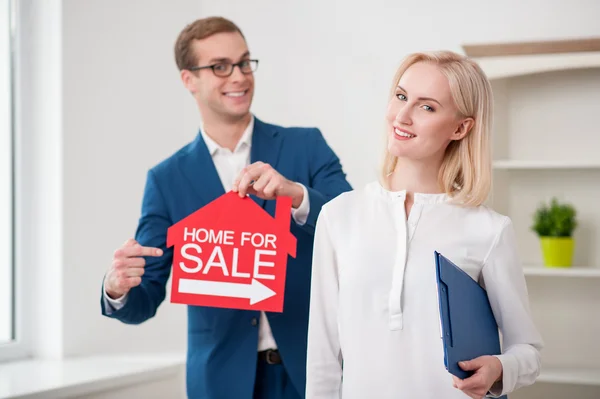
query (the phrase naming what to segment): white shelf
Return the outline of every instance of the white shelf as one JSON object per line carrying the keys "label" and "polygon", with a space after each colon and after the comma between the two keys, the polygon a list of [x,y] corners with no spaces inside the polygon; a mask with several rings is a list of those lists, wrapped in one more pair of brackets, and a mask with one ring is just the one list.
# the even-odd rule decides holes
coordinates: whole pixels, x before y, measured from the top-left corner
{"label": "white shelf", "polygon": [[600,268],[581,266],[575,266],[568,268],[551,267],[527,265],[523,267],[524,274],[527,276],[537,276],[560,277],[596,277],[600,278]]}
{"label": "white shelf", "polygon": [[495,160],[493,164],[494,169],[515,170],[532,170],[555,169],[600,169],[600,161],[532,161],[510,160]]}
{"label": "white shelf", "polygon": [[537,380],[539,382],[585,385],[595,385],[600,386],[600,369],[570,368],[546,368],[542,367],[542,370]]}
{"label": "white shelf", "polygon": [[491,79],[499,79],[556,71],[595,68],[600,68],[600,52],[579,52],[575,53],[540,54],[488,57],[475,58],[490,80]]}

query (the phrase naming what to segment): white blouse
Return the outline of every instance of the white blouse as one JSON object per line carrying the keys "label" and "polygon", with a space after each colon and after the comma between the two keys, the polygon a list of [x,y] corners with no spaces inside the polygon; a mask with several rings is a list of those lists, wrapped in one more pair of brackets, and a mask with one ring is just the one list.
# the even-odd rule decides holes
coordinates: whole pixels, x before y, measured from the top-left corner
{"label": "white blouse", "polygon": [[376,181],[362,189],[342,194],[323,207],[318,220],[315,241],[308,341],[306,398],[382,399],[393,398],[465,398],[469,397],[452,386],[452,376],[445,370],[437,296],[434,251],[438,251],[455,263],[486,288],[503,340],[503,354],[498,356],[503,366],[503,380],[491,389],[494,396],[508,393],[520,387],[533,384],[540,371],[540,353],[543,343],[530,315],[527,289],[517,252],[516,242],[511,220],[483,206],[467,208],[448,203],[449,197],[444,194],[415,194],[409,217],[405,215],[405,192],[389,192]]}

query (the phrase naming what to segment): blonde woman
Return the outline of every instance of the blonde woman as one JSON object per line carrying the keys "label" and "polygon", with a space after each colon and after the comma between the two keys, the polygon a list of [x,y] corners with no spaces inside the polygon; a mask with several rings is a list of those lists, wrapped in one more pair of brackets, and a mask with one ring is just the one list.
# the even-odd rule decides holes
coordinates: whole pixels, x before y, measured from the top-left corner
{"label": "blonde woman", "polygon": [[[492,116],[492,95],[489,82],[476,63],[450,52],[412,54],[404,61],[395,76],[387,110],[387,144],[381,178],[361,189],[341,195],[323,207],[318,221],[315,242],[308,340],[307,378],[306,398],[382,399],[393,398],[478,398],[503,395],[534,382],[539,373],[542,340],[530,316],[528,294],[517,251],[511,220],[483,205],[491,186],[489,135]],[[468,359],[460,366],[475,373],[464,381],[454,377],[445,370],[437,298],[434,253],[437,249],[485,286],[503,338],[502,355]]]}

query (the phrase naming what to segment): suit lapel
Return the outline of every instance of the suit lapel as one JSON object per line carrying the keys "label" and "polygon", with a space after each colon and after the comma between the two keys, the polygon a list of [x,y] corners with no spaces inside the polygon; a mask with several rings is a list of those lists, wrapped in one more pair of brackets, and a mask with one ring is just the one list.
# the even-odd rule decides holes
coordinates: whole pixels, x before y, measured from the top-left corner
{"label": "suit lapel", "polygon": [[[185,175],[191,186],[196,193],[202,200],[202,204],[207,204],[225,193],[224,189],[211,156],[201,134],[198,134],[195,140],[190,146],[188,152],[180,158],[180,164],[181,172]],[[280,134],[274,126],[265,124],[257,118],[255,118],[251,148],[250,163],[261,161],[268,164],[277,169],[282,141]],[[255,196],[251,196],[254,201],[260,206],[264,208],[266,201]]]}
{"label": "suit lapel", "polygon": [[224,189],[211,156],[201,134],[198,134],[196,140],[190,145],[189,152],[180,159],[181,172],[186,176],[191,186],[201,199],[203,205],[207,204],[225,193]]}
{"label": "suit lapel", "polygon": [[[265,124],[257,118],[255,118],[254,129],[252,137],[251,154],[251,164],[260,161],[269,164],[276,169],[279,158],[282,139],[280,134],[274,126]],[[266,201],[262,199],[252,196],[253,200],[260,206],[264,208]]]}

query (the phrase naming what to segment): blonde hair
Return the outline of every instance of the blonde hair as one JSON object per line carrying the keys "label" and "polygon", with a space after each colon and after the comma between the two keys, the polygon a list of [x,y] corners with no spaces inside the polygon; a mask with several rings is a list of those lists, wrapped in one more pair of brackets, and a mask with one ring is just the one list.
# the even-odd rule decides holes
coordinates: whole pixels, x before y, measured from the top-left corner
{"label": "blonde hair", "polygon": [[[491,86],[485,74],[477,63],[461,55],[449,51],[414,53],[405,58],[395,74],[389,99],[394,97],[399,80],[408,68],[419,61],[435,64],[448,80],[452,97],[461,118],[473,117],[474,123],[470,131],[463,139],[450,142],[446,150],[438,178],[441,188],[451,197],[453,202],[469,206],[478,206],[486,201],[490,191],[492,177],[489,137],[491,130],[493,114],[493,102]],[[390,174],[395,170],[398,159],[388,152],[386,144],[381,174],[382,182],[387,182]]]}

